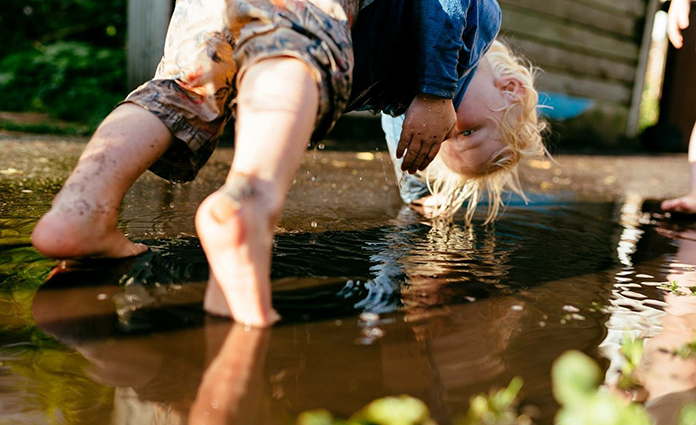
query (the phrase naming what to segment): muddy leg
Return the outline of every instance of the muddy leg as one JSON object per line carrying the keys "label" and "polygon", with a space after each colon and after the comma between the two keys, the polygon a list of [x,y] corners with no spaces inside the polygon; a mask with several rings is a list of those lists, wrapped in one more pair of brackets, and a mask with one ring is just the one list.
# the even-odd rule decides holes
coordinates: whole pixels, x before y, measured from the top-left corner
{"label": "muddy leg", "polygon": [[255,326],[269,326],[279,319],[271,304],[270,271],[271,251],[274,229],[282,210],[285,198],[314,127],[318,105],[319,91],[312,72],[303,62],[290,58],[265,59],[249,68],[242,79],[239,92],[235,157],[225,186],[208,197],[200,206],[196,218],[197,230],[211,267],[212,274],[204,305],[210,313],[232,317],[236,321]]}
{"label": "muddy leg", "polygon": [[172,137],[167,127],[155,116],[141,107],[131,104],[124,104],[113,111],[98,128],[81,156],[75,169],[53,202],[51,210],[40,219],[32,234],[32,244],[43,254],[53,258],[102,257],[118,258],[138,255],[147,249],[144,245],[131,243],[116,227],[121,202],[126,192],[137,178],[169,148]]}

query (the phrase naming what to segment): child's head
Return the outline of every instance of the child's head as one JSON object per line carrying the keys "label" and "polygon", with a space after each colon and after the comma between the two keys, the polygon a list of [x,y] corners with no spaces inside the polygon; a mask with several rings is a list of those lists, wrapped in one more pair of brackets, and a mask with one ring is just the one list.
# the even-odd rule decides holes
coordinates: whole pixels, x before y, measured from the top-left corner
{"label": "child's head", "polygon": [[510,189],[524,197],[517,174],[517,165],[522,158],[547,155],[541,135],[546,123],[539,119],[537,112],[538,94],[534,87],[534,69],[524,65],[519,58],[513,55],[510,49],[499,41],[495,41],[480,63],[457,110],[456,135],[444,142],[437,157],[424,172],[430,191],[441,200],[433,215],[437,217],[450,217],[467,201],[466,221],[470,222],[483,190],[487,191],[489,205],[487,223],[495,218],[502,203],[503,190]]}

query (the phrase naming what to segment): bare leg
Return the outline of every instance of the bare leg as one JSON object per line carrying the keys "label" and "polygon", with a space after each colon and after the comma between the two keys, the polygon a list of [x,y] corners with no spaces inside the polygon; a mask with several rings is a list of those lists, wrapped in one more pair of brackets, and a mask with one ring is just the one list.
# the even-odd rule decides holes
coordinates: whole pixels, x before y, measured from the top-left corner
{"label": "bare leg", "polygon": [[319,91],[311,70],[301,61],[291,58],[265,59],[250,67],[242,79],[238,99],[237,130],[235,155],[225,187],[209,196],[200,206],[196,218],[197,230],[211,267],[212,273],[204,304],[209,313],[233,317],[236,321],[255,326],[269,326],[279,319],[271,304],[270,267],[273,233],[294,175],[299,165],[314,127],[318,105]]}
{"label": "bare leg", "polygon": [[172,138],[170,131],[156,116],[141,107],[131,104],[124,104],[113,111],[98,128],[81,156],[75,169],[53,202],[51,210],[39,221],[32,234],[32,243],[42,254],[55,258],[98,257],[118,258],[138,255],[147,249],[144,245],[131,243],[116,227],[121,202],[126,192],[137,178],[169,148]]}
{"label": "bare leg", "polygon": [[689,160],[691,177],[691,190],[689,194],[682,197],[664,201],[661,206],[663,210],[679,212],[691,214],[696,214],[696,125],[695,125],[690,138],[688,160]]}

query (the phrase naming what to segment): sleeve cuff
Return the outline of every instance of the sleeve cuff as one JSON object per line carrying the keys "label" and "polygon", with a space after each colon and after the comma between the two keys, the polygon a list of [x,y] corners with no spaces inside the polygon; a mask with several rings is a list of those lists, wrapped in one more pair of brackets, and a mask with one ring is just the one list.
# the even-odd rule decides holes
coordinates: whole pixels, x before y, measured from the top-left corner
{"label": "sleeve cuff", "polygon": [[457,91],[457,86],[456,82],[451,84],[427,82],[420,82],[417,87],[417,91],[420,93],[432,95],[440,97],[452,99]]}

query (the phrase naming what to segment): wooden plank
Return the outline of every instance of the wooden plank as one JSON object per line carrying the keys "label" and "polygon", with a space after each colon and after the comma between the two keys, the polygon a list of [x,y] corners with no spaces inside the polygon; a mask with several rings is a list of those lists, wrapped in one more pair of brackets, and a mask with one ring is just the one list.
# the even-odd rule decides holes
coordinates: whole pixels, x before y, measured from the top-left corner
{"label": "wooden plank", "polygon": [[644,86],[648,64],[650,47],[652,42],[652,34],[655,16],[660,6],[659,0],[649,0],[646,11],[646,16],[638,65],[636,68],[636,75],[634,83],[631,106],[628,118],[626,132],[626,136],[630,138],[635,137],[637,134],[640,117],[640,111]]}
{"label": "wooden plank", "polygon": [[601,9],[616,13],[627,13],[635,17],[642,17],[644,16],[647,4],[647,0],[571,0],[580,4],[584,4],[599,9]]}
{"label": "wooden plank", "polygon": [[590,146],[606,148],[611,147],[619,147],[624,141],[624,132],[629,111],[627,106],[603,102],[598,102],[593,108],[584,114],[571,120],[558,123],[551,123],[550,129],[552,137],[559,146],[568,146],[585,147]]}
{"label": "wooden plank", "polygon": [[612,80],[627,83],[632,83],[635,76],[635,66],[605,58],[597,58],[581,53],[570,51],[560,48],[539,43],[534,41],[521,39],[509,39],[509,43],[513,50],[522,54],[543,70],[557,71],[584,75],[604,80]]}
{"label": "wooden plank", "polygon": [[504,16],[507,9],[511,7],[522,8],[542,14],[568,21],[578,23],[592,27],[611,33],[617,34],[631,38],[636,38],[637,32],[637,19],[636,17],[594,8],[588,5],[567,0],[500,0]]}
{"label": "wooden plank", "polygon": [[597,33],[579,25],[563,24],[549,21],[535,15],[510,10],[503,17],[503,25],[502,30],[519,37],[534,40],[554,46],[594,56],[621,60],[628,63],[633,63],[637,62],[639,51],[637,43],[633,43]]}
{"label": "wooden plank", "polygon": [[133,89],[142,83],[152,78],[159,62],[163,54],[165,37],[172,10],[172,0],[128,0],[128,83],[129,89]]}
{"label": "wooden plank", "polygon": [[541,74],[538,78],[538,88],[542,91],[556,92],[590,99],[611,102],[628,106],[631,100],[632,94],[632,87],[627,85],[565,74],[550,71]]}

